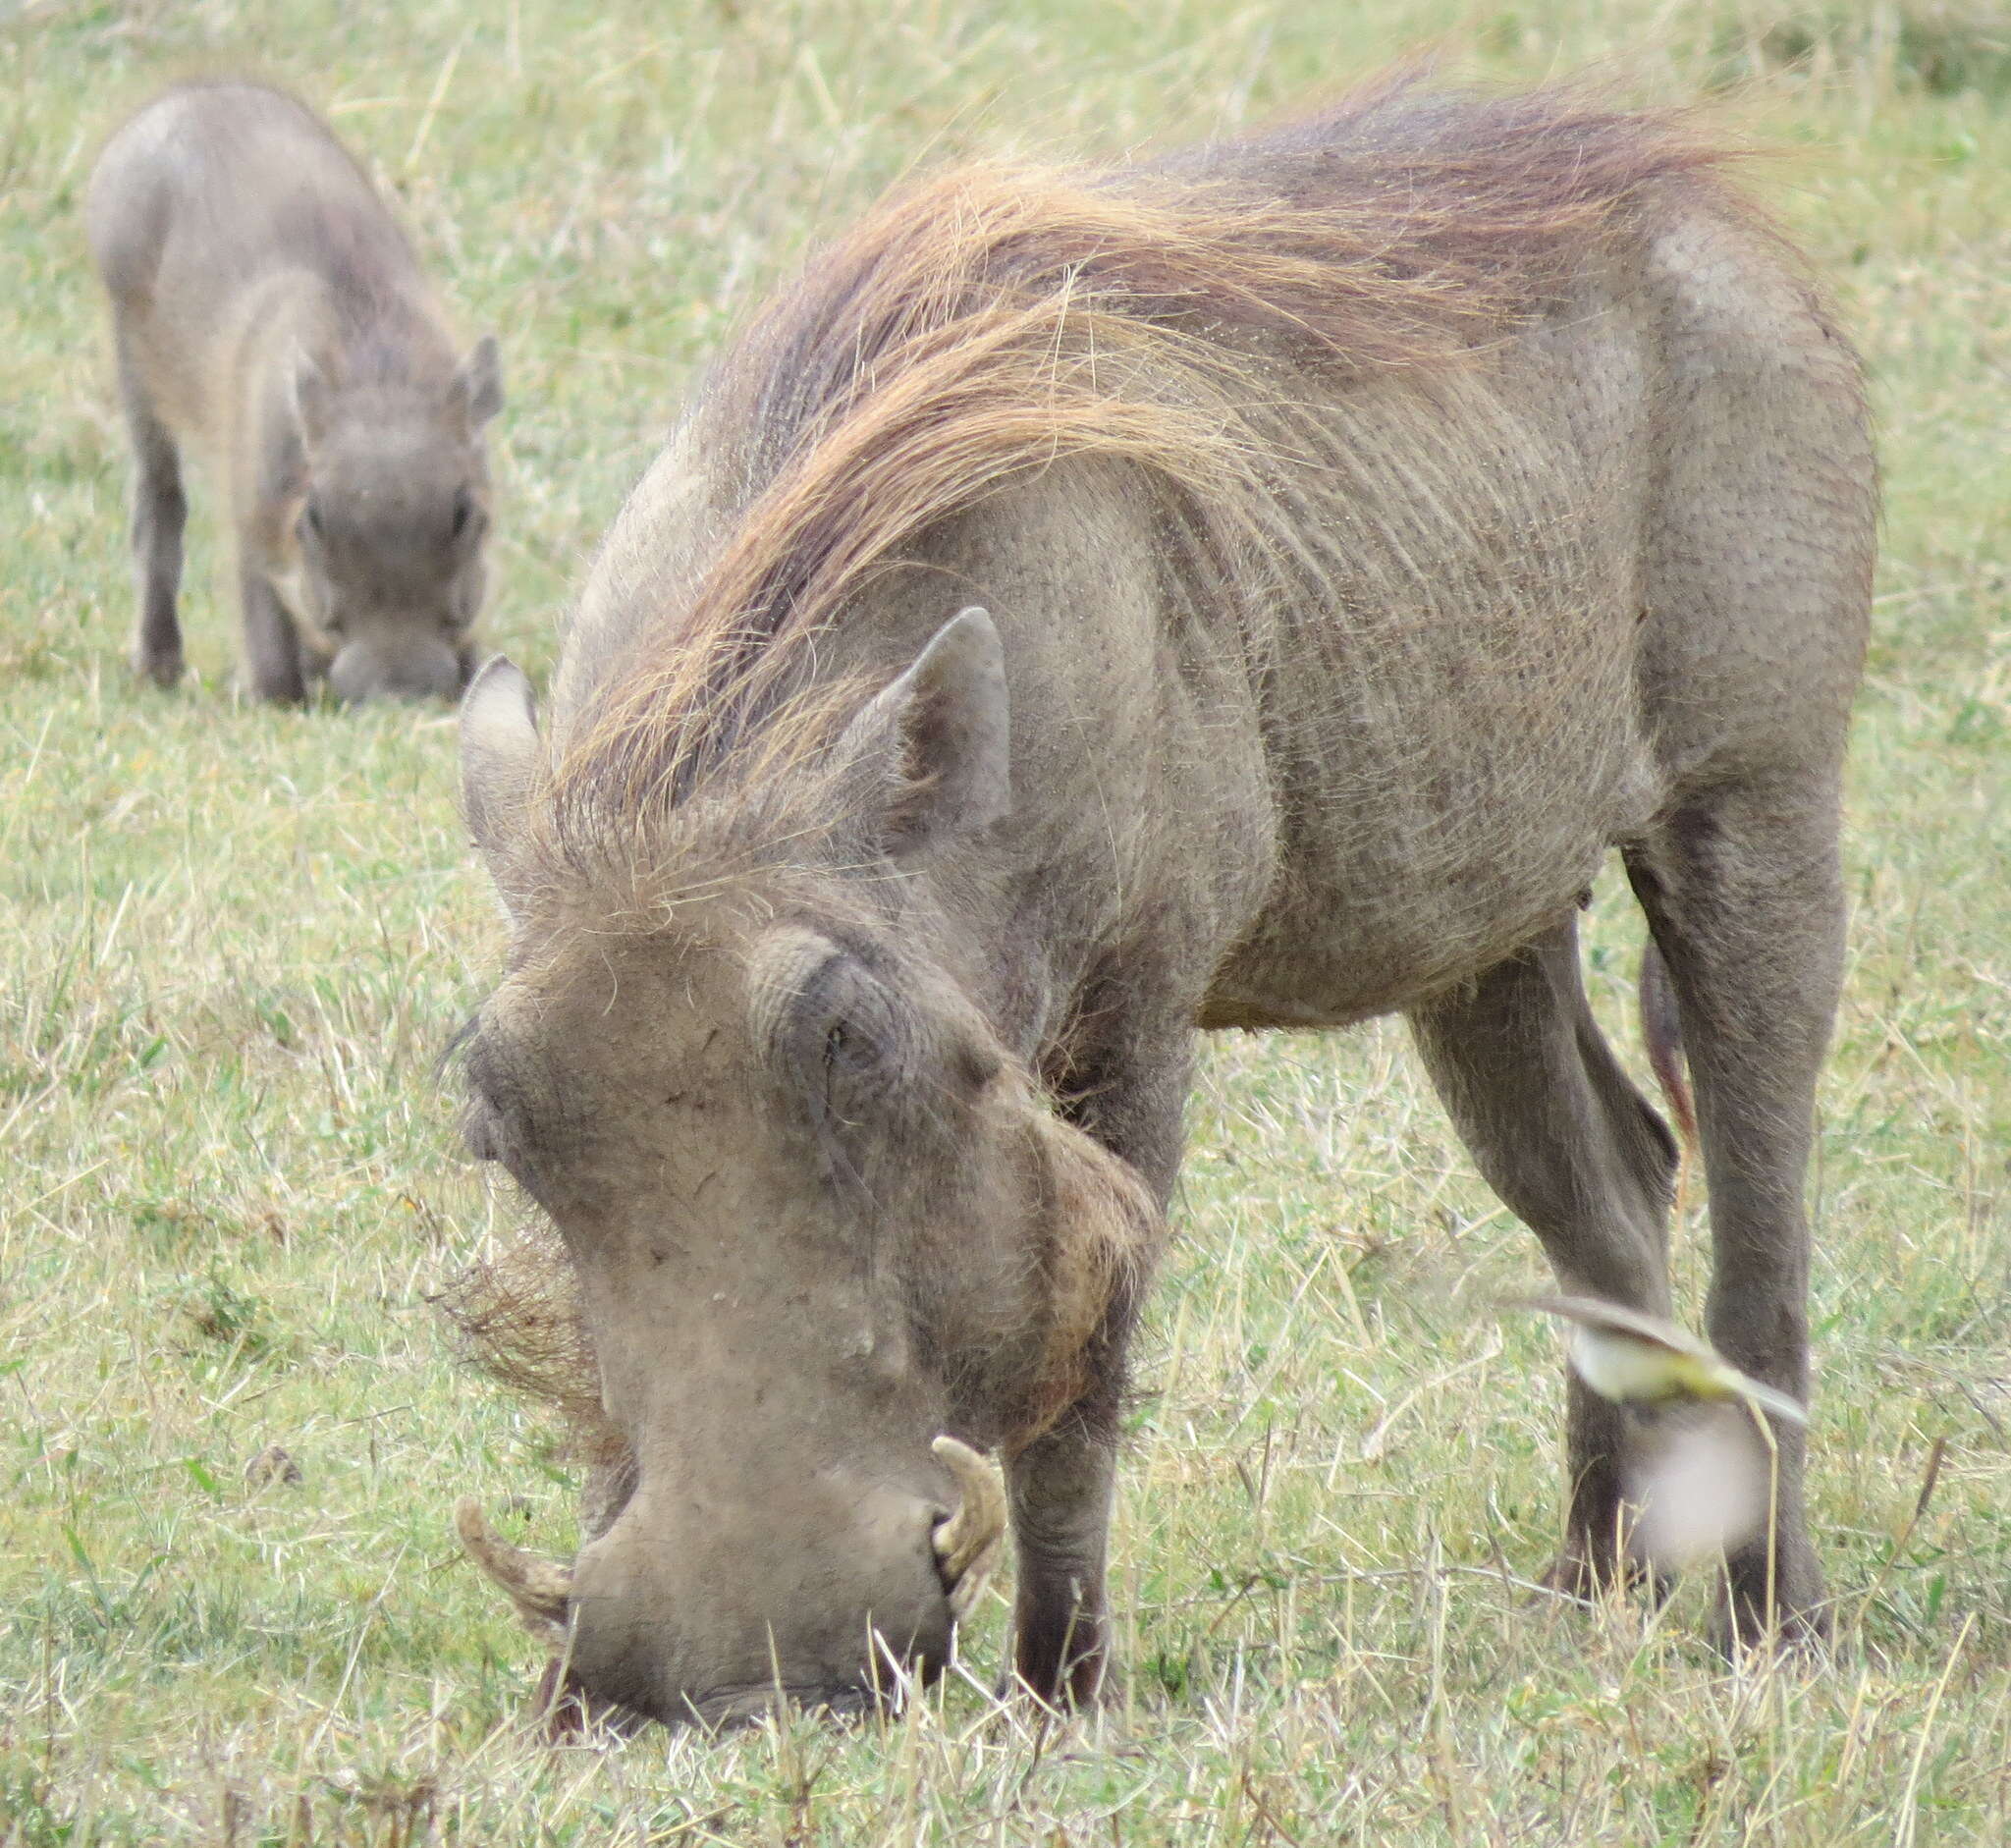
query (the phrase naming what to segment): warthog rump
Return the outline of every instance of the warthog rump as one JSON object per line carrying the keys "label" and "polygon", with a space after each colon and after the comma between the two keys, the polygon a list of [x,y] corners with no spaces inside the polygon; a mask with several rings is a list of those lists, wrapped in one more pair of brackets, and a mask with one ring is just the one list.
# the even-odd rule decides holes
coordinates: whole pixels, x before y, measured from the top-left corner
{"label": "warthog rump", "polygon": [[[940,1664],[992,1533],[971,1452],[1002,1456],[1017,1554],[1014,1669],[1042,1697],[1091,1697],[1105,1672],[1105,1542],[1125,1350],[1172,1185],[1195,1028],[1338,1025],[1399,1009],[1483,1172],[1540,1237],[1564,1290],[1664,1317],[1672,1139],[1601,1040],[1580,987],[1574,916],[1601,860],[1618,847],[1660,948],[1693,1070],[1718,1258],[1710,1337],[1732,1365],[1797,1401],[1806,1395],[1804,1162],[1840,959],[1837,772],[1866,625],[1875,486],[1856,364],[1792,254],[1723,184],[1716,155],[1678,122],[1605,111],[1566,92],[1485,99],[1394,84],[1271,136],[1116,172],[979,168],[912,189],[825,254],[734,343],[617,521],[586,585],[541,723],[521,675],[493,663],[462,706],[464,811],[511,921],[509,971],[463,1038],[472,1149],[505,1165],[555,1230],[468,1278],[459,1309],[497,1372],[566,1407],[591,1461],[581,1551],[563,1582],[469,1540],[531,1620],[549,1626],[583,1696],[666,1718],[734,1716],[780,1692],[843,1707]],[[1624,1483],[1654,1419],[1572,1389],[1565,1585],[1588,1587],[1628,1570]],[[1728,1543],[1726,1621],[1739,1636],[1821,1624],[1821,1582],[1802,1526],[1800,1428],[1781,1426],[1775,1526]]]}
{"label": "warthog rump", "polygon": [[313,114],[294,98],[252,83],[200,82],[169,89],[113,136],[93,171],[85,212],[91,246],[111,299],[120,390],[136,462],[133,537],[140,599],[133,665],[159,685],[173,685],[184,668],[177,605],[185,516],[182,447],[206,450],[235,534],[248,684],[262,698],[298,702],[316,676],[341,699],[457,696],[468,679],[470,629],[481,601],[490,490],[481,428],[503,403],[497,344],[487,336],[460,359],[407,240],[360,170]]}

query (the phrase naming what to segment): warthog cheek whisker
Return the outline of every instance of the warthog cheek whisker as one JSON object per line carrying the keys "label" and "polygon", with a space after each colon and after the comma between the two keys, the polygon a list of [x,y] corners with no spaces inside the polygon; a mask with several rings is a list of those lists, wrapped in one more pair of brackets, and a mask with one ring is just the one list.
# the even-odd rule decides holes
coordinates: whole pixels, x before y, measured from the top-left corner
{"label": "warthog cheek whisker", "polygon": [[997,1464],[947,1433],[934,1439],[931,1451],[947,1467],[958,1486],[959,1501],[956,1511],[937,1525],[931,1538],[953,1620],[960,1623],[969,1613],[995,1570],[1002,1549],[1006,1524],[1006,1501],[1001,1474]]}

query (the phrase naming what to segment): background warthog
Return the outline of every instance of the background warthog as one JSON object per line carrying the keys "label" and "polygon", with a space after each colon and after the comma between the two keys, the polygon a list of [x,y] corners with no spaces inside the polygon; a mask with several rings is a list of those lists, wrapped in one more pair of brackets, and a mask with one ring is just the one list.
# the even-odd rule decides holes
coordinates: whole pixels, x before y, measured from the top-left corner
{"label": "background warthog", "polygon": [[[1840,961],[1836,782],[1866,626],[1875,489],[1856,363],[1794,262],[1676,126],[1544,96],[1483,101],[1396,87],[1279,135],[1119,174],[984,170],[899,198],[818,262],[735,346],[618,521],[583,594],[540,737],[522,677],[494,665],[463,706],[465,813],[514,926],[509,972],[466,1037],[473,1147],[506,1165],[558,1227],[567,1277],[525,1287],[507,1266],[465,1305],[504,1370],[539,1381],[591,1422],[603,1463],[571,1577],[483,1551],[590,1695],[662,1716],[741,1712],[774,1688],[845,1705],[868,1698],[883,1658],[940,1662],[960,1584],[937,1569],[930,1529],[962,1499],[929,1446],[941,1431],[1006,1456],[1018,1558],[1016,1670],[1042,1696],[1092,1695],[1105,1667],[1104,1557],[1122,1355],[1173,1178],[1195,1027],[1338,1024],[1400,1009],[1481,1169],[1538,1234],[1565,1289],[1664,1314],[1672,1139],[1602,1042],[1579,983],[1576,904],[1617,845],[1667,963],[1692,1062],[1717,1248],[1710,1332],[1739,1368],[1805,1394],[1803,1168]],[[1727,1621],[1739,1637],[1819,1624],[1823,1590],[1803,1527],[1799,1432],[1783,1427],[1777,1527],[1729,1557]],[[1588,1587],[1624,1571],[1621,1488],[1641,1429],[1573,1388],[1564,1584]],[[575,1289],[591,1381],[567,1380],[548,1288]]]}
{"label": "background warthog", "polygon": [[176,607],[185,514],[180,446],[192,440],[210,453],[236,539],[248,682],[265,699],[299,701],[308,676],[324,674],[339,697],[455,695],[467,679],[467,632],[481,601],[489,485],[481,427],[503,404],[497,346],[488,336],[461,362],[407,240],[353,161],[302,103],[258,85],[219,82],[173,88],[115,134],[92,174],[86,209],[90,245],[112,300],[120,390],[136,458],[133,532],[140,601],[133,655],[136,672],[170,686],[184,668]]}

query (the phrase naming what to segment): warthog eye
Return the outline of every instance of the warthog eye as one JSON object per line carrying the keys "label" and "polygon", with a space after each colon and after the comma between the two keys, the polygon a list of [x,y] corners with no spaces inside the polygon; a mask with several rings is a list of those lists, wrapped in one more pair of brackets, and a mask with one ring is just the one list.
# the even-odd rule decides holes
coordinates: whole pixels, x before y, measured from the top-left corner
{"label": "warthog eye", "polygon": [[805,1093],[816,1100],[818,1111],[834,1108],[845,1114],[839,1097],[862,1083],[876,1086],[888,1080],[899,1060],[903,1035],[899,1010],[887,989],[849,954],[832,955],[801,980],[783,1009],[778,1034],[780,1052]]}
{"label": "warthog eye", "polygon": [[[923,1002],[927,986],[901,970],[891,954],[846,947],[802,926],[783,926],[759,946],[748,966],[750,1021],[755,1043],[793,1106],[820,1139],[878,1129],[897,1144],[918,1125],[945,1125],[967,1075],[951,1034],[944,1034]],[[967,1074],[981,1083],[990,1070]]]}
{"label": "warthog eye", "polygon": [[503,1153],[496,1114],[492,1107],[478,1094],[472,1094],[464,1102],[460,1123],[463,1143],[472,1159],[482,1163],[500,1162]]}
{"label": "warthog eye", "polygon": [[311,500],[305,504],[302,515],[301,525],[318,539],[325,537],[325,532],[322,516],[319,508]]}
{"label": "warthog eye", "polygon": [[464,487],[457,494],[453,508],[450,539],[459,540],[467,529],[474,514],[474,505],[470,493]]}
{"label": "warthog eye", "polygon": [[842,1018],[831,1021],[825,1033],[824,1060],[827,1070],[856,1072],[869,1069],[874,1061],[872,1046],[853,1022]]}
{"label": "warthog eye", "polygon": [[460,1057],[467,1082],[460,1125],[464,1146],[476,1161],[499,1164],[536,1198],[525,1151],[526,1125],[523,1111],[514,1103],[522,1095],[522,1087],[512,1078],[510,1067],[498,1060],[490,1042],[482,1036],[478,1015],[457,1035],[448,1055]]}

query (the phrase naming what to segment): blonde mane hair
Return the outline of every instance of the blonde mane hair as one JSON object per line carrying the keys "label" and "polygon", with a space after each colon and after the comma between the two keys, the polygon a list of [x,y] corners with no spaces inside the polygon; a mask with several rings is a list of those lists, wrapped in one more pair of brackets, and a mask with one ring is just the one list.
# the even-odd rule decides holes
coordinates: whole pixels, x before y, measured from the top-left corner
{"label": "blonde mane hair", "polygon": [[1168,510],[1182,548],[1233,603],[1260,596],[1291,553],[1292,376],[1441,371],[1483,357],[1555,299],[1587,247],[1636,219],[1659,184],[1704,177],[1727,152],[1699,138],[1682,116],[1611,112],[1561,90],[1502,98],[1423,92],[1399,79],[1283,134],[1144,169],[1099,171],[990,163],[918,184],[887,199],[758,316],[725,356],[690,421],[724,537],[681,610],[653,613],[551,773],[557,803],[638,814],[681,801],[765,730],[763,765],[814,757],[835,724],[834,701],[815,697],[816,637],[933,527],[1065,458],[1100,458],[1128,465]]}

